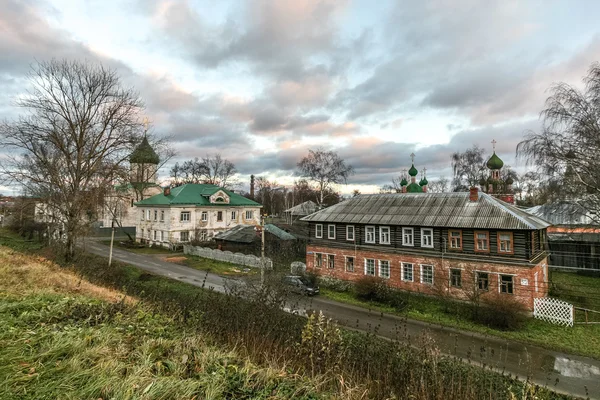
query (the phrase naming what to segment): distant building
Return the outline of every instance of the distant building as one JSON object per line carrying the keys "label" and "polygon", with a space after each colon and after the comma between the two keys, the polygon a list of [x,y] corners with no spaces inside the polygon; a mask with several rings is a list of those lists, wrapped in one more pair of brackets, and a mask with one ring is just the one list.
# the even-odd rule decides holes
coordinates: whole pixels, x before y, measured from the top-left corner
{"label": "distant building", "polygon": [[404,183],[405,193],[360,195],[302,218],[309,223],[310,236],[306,256],[307,269],[322,275],[328,275],[341,279],[355,281],[365,276],[377,276],[387,280],[392,287],[432,295],[446,294],[461,299],[467,298],[469,292],[479,293],[483,298],[494,292],[501,296],[513,296],[529,309],[533,309],[533,298],[547,296],[548,286],[546,231],[549,223],[476,188],[460,193],[423,193],[423,187],[415,182],[417,171],[413,164],[410,173],[412,184]]}
{"label": "distant building", "polygon": [[313,213],[319,210],[319,206],[314,202],[310,200],[302,203],[288,209],[283,212],[286,218],[287,223],[291,223],[295,220]]}
{"label": "distant building", "polygon": [[167,188],[161,193],[145,199],[134,204],[136,219],[136,240],[166,246],[172,243],[183,243],[195,240],[204,241],[209,239],[219,232],[225,231],[239,225],[259,226],[260,222],[260,204],[228,190],[214,185],[206,184],[186,184],[173,188]]}

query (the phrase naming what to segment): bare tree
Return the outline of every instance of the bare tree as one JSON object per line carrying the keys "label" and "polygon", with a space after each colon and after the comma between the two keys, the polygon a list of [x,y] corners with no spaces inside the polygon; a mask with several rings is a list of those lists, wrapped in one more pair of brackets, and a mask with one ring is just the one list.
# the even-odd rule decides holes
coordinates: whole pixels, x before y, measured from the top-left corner
{"label": "bare tree", "polygon": [[208,155],[202,158],[201,160],[197,158],[183,162],[183,164],[176,163],[171,169],[170,174],[173,179],[173,183],[177,185],[187,183],[197,183],[212,184],[227,188],[232,188],[238,184],[234,178],[237,173],[235,166],[231,161],[223,158],[219,153],[213,156]]}
{"label": "bare tree", "polygon": [[332,184],[346,183],[348,177],[354,173],[353,167],[345,164],[344,160],[339,157],[338,154],[332,151],[316,150],[317,151],[309,150],[309,155],[303,158],[297,165],[299,169],[300,175],[316,183],[319,195],[318,201],[320,205],[323,205],[328,192],[333,192]]}
{"label": "bare tree", "polygon": [[444,177],[441,177],[429,183],[428,187],[428,191],[434,193],[443,193],[448,192],[450,182],[448,178]]}
{"label": "bare tree", "polygon": [[483,154],[484,150],[475,144],[464,152],[456,152],[451,155],[454,178],[453,176],[453,191],[468,191],[469,188],[477,185],[483,176],[485,169]]}
{"label": "bare tree", "polygon": [[524,140],[517,145],[517,156],[536,168],[542,178],[548,186],[556,185],[560,187],[560,198],[578,203],[589,211],[591,216],[600,216],[600,148],[600,63],[593,63],[583,81],[585,85],[584,89],[580,90],[565,83],[559,83],[551,86],[551,94],[546,101],[545,107],[541,114],[543,124],[540,132],[527,131]]}
{"label": "bare tree", "polygon": [[114,177],[120,175],[133,145],[139,139],[142,127],[138,117],[144,106],[137,93],[128,88],[123,88],[116,72],[99,65],[74,61],[53,61],[39,63],[33,66],[29,78],[32,89],[16,102],[24,111],[17,121],[3,123],[0,128],[3,144],[19,155],[10,156],[2,167],[3,177],[25,185],[30,192],[39,197],[61,218],[64,229],[66,259],[70,261],[74,257],[76,240],[89,221],[88,214],[93,211],[99,193],[112,184]]}

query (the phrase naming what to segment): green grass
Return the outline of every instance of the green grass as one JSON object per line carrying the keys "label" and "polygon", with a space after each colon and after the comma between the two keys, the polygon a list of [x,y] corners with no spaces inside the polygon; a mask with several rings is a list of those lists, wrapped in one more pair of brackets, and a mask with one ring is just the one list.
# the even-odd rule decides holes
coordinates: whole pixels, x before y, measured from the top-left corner
{"label": "green grass", "polygon": [[387,313],[393,314],[412,319],[474,332],[532,344],[549,349],[587,356],[600,359],[600,325],[576,325],[572,328],[549,324],[532,318],[528,319],[523,328],[518,331],[501,331],[477,324],[455,313],[451,314],[445,311],[443,303],[436,299],[423,296],[411,296],[409,305],[404,311],[398,311],[390,306],[374,302],[364,301],[356,298],[352,292],[337,292],[321,287],[321,295],[334,300]]}
{"label": "green grass", "polygon": [[[172,251],[168,249],[158,246],[149,247],[146,245],[143,247],[135,248],[137,247],[129,247],[120,243],[121,242],[115,239],[114,246],[121,249],[135,253],[142,254],[182,254],[182,251],[176,252]],[[104,245],[110,246],[110,240],[102,240],[101,243],[106,244]]]}
{"label": "green grass", "polygon": [[18,251],[35,251],[40,250],[45,246],[41,243],[35,239],[30,240],[21,236],[21,235],[6,228],[0,228],[0,245],[8,247]]}
{"label": "green grass", "polygon": [[[600,277],[585,276],[574,273],[564,272],[551,272],[551,279],[550,296],[558,298],[567,301],[577,307],[598,311],[598,313],[588,313],[589,321],[600,321]],[[584,321],[585,315],[582,311],[576,310],[576,321]]]}
{"label": "green grass", "polygon": [[191,255],[184,255],[185,259],[181,261],[182,264],[195,269],[225,276],[244,276],[255,275],[259,273],[260,269],[246,267],[235,264],[200,257]]}

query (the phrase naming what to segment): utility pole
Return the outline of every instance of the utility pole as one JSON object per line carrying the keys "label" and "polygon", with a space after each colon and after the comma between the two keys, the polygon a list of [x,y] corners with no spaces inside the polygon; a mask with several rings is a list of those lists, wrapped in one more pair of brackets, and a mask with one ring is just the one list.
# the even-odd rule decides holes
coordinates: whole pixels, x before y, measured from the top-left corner
{"label": "utility pole", "polygon": [[264,285],[265,275],[265,219],[263,215],[262,214],[260,215],[261,219],[261,285]]}
{"label": "utility pole", "polygon": [[112,222],[112,226],[111,239],[109,257],[108,265],[110,268],[112,260],[113,247],[115,231],[115,220],[113,217]]}

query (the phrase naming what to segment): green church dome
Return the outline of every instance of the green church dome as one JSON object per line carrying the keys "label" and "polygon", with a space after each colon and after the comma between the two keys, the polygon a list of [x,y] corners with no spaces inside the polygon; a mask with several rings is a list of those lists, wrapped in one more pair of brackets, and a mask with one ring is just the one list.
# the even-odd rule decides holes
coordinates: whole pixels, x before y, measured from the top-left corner
{"label": "green church dome", "polygon": [[406,186],[408,183],[407,179],[404,177],[403,177],[400,183],[401,186]]}
{"label": "green church dome", "polygon": [[408,193],[422,193],[423,191],[422,187],[420,185],[416,183],[410,183],[412,184],[408,185],[407,190]]}
{"label": "green church dome", "polygon": [[414,177],[414,176],[418,175],[418,170],[415,168],[414,163],[409,170],[408,172],[410,176]]}
{"label": "green church dome", "polygon": [[497,156],[495,152],[493,154],[487,162],[487,167],[492,170],[498,170],[502,168],[504,164],[502,160]]}
{"label": "green church dome", "polygon": [[150,145],[145,135],[142,141],[136,148],[132,153],[130,157],[130,163],[135,164],[159,164],[160,159],[157,154],[154,150]]}
{"label": "green church dome", "polygon": [[419,185],[420,183],[420,186],[424,186],[428,185],[428,182],[426,178],[425,177],[420,181]]}

